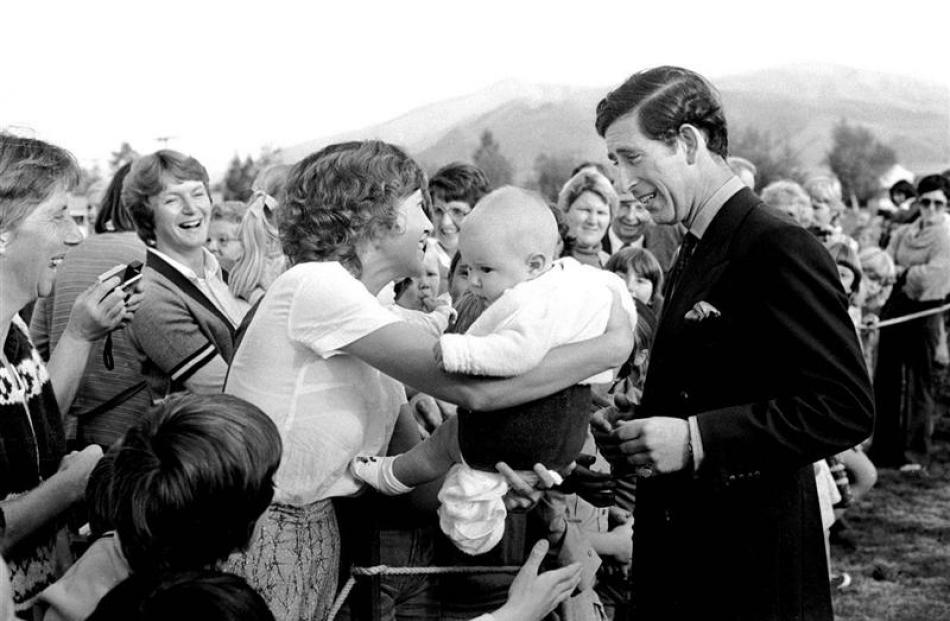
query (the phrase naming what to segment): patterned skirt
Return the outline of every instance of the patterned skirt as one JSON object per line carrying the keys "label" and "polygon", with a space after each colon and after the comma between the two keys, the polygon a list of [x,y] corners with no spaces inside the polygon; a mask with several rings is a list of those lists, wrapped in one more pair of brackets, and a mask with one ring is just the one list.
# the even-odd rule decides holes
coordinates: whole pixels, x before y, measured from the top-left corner
{"label": "patterned skirt", "polygon": [[331,500],[322,500],[303,507],[275,504],[270,505],[259,522],[257,534],[246,552],[232,555],[224,565],[224,570],[243,576],[263,597],[278,621],[323,621],[327,618],[336,593],[340,559],[340,538],[335,511]]}

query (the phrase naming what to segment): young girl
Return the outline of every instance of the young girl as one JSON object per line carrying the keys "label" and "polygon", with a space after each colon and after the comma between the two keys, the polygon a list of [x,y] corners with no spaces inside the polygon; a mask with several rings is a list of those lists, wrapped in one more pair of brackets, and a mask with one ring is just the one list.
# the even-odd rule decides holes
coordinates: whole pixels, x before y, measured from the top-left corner
{"label": "young girl", "polygon": [[230,272],[243,253],[243,247],[239,234],[239,230],[247,208],[243,202],[237,201],[225,201],[215,205],[212,209],[208,232],[206,247],[217,259],[223,270]]}
{"label": "young girl", "polygon": [[235,262],[230,274],[229,287],[232,293],[252,305],[256,304],[269,286],[286,268],[286,259],[281,248],[276,223],[276,214],[279,204],[276,198],[282,190],[289,168],[284,165],[273,165],[261,171],[252,186],[254,193],[248,204],[248,209],[241,223],[238,234],[243,250],[241,257]]}
{"label": "young girl", "polygon": [[[508,186],[486,196],[468,218],[460,236],[460,252],[470,266],[469,293],[491,304],[465,334],[444,335],[434,353],[448,372],[478,375],[510,376],[523,374],[537,364],[548,349],[603,330],[613,295],[617,292],[634,328],[636,310],[617,277],[567,259],[552,263],[558,236],[555,220],[539,196]],[[505,509],[501,499],[507,490],[504,480],[492,470],[502,460],[515,468],[528,469],[537,462],[556,468],[566,467],[577,457],[587,432],[591,403],[589,385],[574,386],[527,405],[491,412],[460,411],[458,417],[441,426],[429,440],[401,456],[380,458],[359,456],[350,464],[355,475],[385,493],[400,493],[449,471],[440,493],[440,526],[461,551],[477,555],[493,548],[504,533]],[[600,374],[583,382],[605,381]]]}
{"label": "young girl", "polygon": [[[828,462],[842,498],[841,502],[834,505],[834,522],[829,528],[831,540],[842,541],[854,546],[841,532],[847,528],[842,518],[846,509],[873,487],[877,479],[877,472],[875,466],[860,447],[855,447],[830,458]],[[865,282],[863,270],[857,253],[849,243],[839,242],[831,245],[829,250],[837,266],[842,285],[849,297],[849,313],[858,329],[862,323],[862,307],[866,287],[861,287]]]}
{"label": "young girl", "polygon": [[662,269],[656,257],[651,251],[641,248],[628,247],[620,250],[610,257],[604,268],[621,276],[627,284],[628,290],[633,298],[648,306],[659,316],[663,301],[662,293],[664,278]]}
{"label": "young girl", "polygon": [[857,329],[861,324],[861,305],[862,279],[863,275],[857,253],[852,246],[844,242],[835,242],[828,247],[830,253],[836,264],[842,285],[848,295],[849,303],[848,312]]}

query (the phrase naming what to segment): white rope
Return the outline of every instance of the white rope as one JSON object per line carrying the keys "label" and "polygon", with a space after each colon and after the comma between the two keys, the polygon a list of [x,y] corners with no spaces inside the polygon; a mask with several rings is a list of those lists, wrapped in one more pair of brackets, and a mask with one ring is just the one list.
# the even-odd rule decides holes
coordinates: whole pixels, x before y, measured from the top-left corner
{"label": "white rope", "polygon": [[872,325],[861,325],[860,329],[866,331],[873,331],[878,329],[895,325],[931,315],[942,313],[950,309],[950,303],[945,305],[905,315],[884,320]]}

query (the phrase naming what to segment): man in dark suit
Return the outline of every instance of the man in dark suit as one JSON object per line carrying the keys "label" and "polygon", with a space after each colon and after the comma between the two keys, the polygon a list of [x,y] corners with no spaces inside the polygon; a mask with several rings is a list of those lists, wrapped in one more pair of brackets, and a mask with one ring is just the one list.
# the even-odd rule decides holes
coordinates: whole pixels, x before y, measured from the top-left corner
{"label": "man in dark suit", "polygon": [[598,104],[596,125],[619,172],[620,185],[642,201],[657,223],[682,223],[688,231],[671,274],[642,399],[633,416],[613,430],[606,451],[617,467],[638,471],[632,580],[635,619],[833,619],[828,574],[812,463],[861,442],[872,431],[873,399],[855,331],[847,313],[847,301],[830,256],[810,233],[761,203],[727,167],[727,130],[718,92],[699,74],[675,67],[661,67],[636,74]]}

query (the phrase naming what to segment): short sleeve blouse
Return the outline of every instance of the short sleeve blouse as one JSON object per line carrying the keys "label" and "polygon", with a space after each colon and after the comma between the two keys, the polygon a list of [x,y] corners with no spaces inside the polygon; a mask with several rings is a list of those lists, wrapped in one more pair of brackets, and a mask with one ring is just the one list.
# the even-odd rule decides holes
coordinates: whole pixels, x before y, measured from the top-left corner
{"label": "short sleeve blouse", "polygon": [[402,385],[359,359],[342,352],[341,348],[397,320],[364,286],[337,262],[310,262],[294,266],[272,284],[233,359],[224,391],[256,404],[275,421],[283,442],[283,456],[276,478],[275,503],[301,506],[326,498],[355,494],[363,486],[348,473],[348,463],[359,453],[384,454],[406,394]]}

